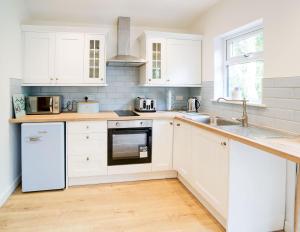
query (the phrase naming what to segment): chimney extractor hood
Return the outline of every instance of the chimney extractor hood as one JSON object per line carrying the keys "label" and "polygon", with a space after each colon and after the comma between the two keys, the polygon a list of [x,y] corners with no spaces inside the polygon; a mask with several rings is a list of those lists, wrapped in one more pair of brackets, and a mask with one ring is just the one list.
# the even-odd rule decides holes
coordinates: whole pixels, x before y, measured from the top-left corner
{"label": "chimney extractor hood", "polygon": [[107,65],[110,66],[130,66],[137,67],[142,65],[146,63],[144,59],[129,55],[130,51],[130,18],[128,17],[118,17],[118,23],[117,46],[118,44],[117,51],[117,56],[115,56],[107,60]]}

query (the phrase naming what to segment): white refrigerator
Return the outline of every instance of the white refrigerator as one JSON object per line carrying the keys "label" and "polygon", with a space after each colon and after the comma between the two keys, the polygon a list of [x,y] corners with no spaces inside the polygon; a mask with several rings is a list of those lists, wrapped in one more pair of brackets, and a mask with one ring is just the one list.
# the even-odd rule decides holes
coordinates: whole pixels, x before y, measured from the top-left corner
{"label": "white refrigerator", "polygon": [[53,123],[23,123],[21,127],[22,147],[21,155],[22,161],[22,191],[25,192],[61,189],[65,188],[65,127],[63,122]]}

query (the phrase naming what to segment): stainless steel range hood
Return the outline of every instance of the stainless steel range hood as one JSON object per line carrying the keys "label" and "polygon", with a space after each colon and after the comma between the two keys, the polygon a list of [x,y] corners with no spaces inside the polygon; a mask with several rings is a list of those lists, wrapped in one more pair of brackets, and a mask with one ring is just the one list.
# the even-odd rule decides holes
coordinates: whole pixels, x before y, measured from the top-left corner
{"label": "stainless steel range hood", "polygon": [[130,55],[130,18],[128,17],[118,17],[118,35],[117,41],[118,39],[117,46],[118,44],[117,51],[117,56],[113,57],[108,60],[107,61],[107,65],[110,66],[131,66],[138,67],[145,64],[146,62],[144,59]]}

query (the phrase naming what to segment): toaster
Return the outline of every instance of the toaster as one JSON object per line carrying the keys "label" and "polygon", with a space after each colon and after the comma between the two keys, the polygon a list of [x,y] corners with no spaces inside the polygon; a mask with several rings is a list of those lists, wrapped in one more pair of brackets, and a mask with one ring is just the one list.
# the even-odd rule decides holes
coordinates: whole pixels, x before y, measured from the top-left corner
{"label": "toaster", "polygon": [[135,101],[135,110],[139,112],[156,112],[156,100],[152,99],[137,97]]}

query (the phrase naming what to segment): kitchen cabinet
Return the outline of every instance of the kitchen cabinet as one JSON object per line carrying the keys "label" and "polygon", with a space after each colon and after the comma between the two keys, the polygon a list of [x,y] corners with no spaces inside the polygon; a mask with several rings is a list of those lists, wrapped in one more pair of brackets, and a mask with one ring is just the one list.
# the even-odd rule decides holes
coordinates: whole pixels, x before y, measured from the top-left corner
{"label": "kitchen cabinet", "polygon": [[24,35],[24,77],[23,82],[30,84],[50,84],[55,82],[54,75],[54,65],[55,43],[55,33],[39,32],[26,32]]}
{"label": "kitchen cabinet", "polygon": [[107,124],[105,120],[101,122],[67,122],[67,148],[68,170],[68,178],[81,177],[89,177],[96,176],[107,175]]}
{"label": "kitchen cabinet", "polygon": [[202,52],[201,49],[201,40],[174,39],[168,39],[166,47],[167,52],[166,61],[167,79],[169,84],[174,86],[197,85],[201,85],[201,62],[202,64],[201,57]]}
{"label": "kitchen cabinet", "polygon": [[106,85],[105,44],[105,33],[88,33],[87,29],[67,28],[54,28],[31,26],[26,26],[23,28],[24,34],[24,74],[23,85],[32,86],[41,86],[45,85],[56,86],[97,86]]}
{"label": "kitchen cabinet", "polygon": [[173,168],[178,171],[179,174],[186,180],[191,183],[192,181],[192,167],[191,146],[191,125],[188,124],[178,120],[174,120],[174,138],[173,145]]}
{"label": "kitchen cabinet", "polygon": [[274,155],[235,141],[230,141],[230,160],[229,183],[229,204],[227,230],[231,232],[240,231],[248,232],[257,231],[283,231],[285,222],[286,188],[286,160]]}
{"label": "kitchen cabinet", "polygon": [[144,83],[150,85],[164,85],[168,81],[166,78],[166,39],[162,38],[151,38],[144,41],[145,46],[144,55],[144,56],[147,61],[148,62],[144,65],[146,66],[141,67],[141,75],[144,79]]}
{"label": "kitchen cabinet", "polygon": [[62,84],[73,84],[71,83],[77,84],[83,82],[83,76],[84,64],[83,66],[84,58],[84,33],[56,33],[56,38],[55,61],[55,80],[57,84],[61,83]]}
{"label": "kitchen cabinet", "polygon": [[228,202],[227,203],[228,195],[229,150],[228,146],[229,142],[227,138],[209,132],[196,127],[192,127],[191,145],[192,168],[193,181],[191,184],[202,197],[225,219],[227,218]]}
{"label": "kitchen cabinet", "polygon": [[152,171],[161,171],[172,170],[172,161],[173,139],[173,120],[154,120],[153,123],[153,131],[152,152]]}
{"label": "kitchen cabinet", "polygon": [[194,87],[201,86],[202,58],[202,40],[200,35],[172,33],[147,31],[140,37],[140,49],[142,58],[146,59],[148,63],[140,68],[140,84],[147,86],[196,86]]}
{"label": "kitchen cabinet", "polygon": [[106,78],[105,49],[105,39],[104,35],[94,34],[86,34],[85,39],[85,49],[84,70],[84,81],[85,83],[104,84],[106,83]]}

